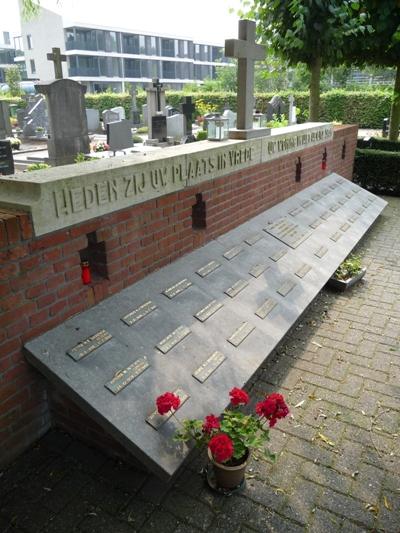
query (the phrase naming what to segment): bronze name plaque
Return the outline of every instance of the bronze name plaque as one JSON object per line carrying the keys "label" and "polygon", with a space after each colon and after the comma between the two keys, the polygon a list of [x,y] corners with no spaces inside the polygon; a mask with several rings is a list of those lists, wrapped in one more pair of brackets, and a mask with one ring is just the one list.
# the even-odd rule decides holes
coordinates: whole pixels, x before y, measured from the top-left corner
{"label": "bronze name plaque", "polygon": [[232,345],[236,347],[240,345],[250,334],[255,328],[253,325],[247,322],[243,322],[240,327],[236,329],[232,335],[227,339]]}
{"label": "bronze name plaque", "polygon": [[345,222],[347,223],[345,223],[340,226],[340,230],[344,232],[345,232],[351,227],[349,223]]}
{"label": "bronze name plaque", "polygon": [[322,198],[322,195],[318,193],[317,193],[313,195],[312,198],[315,201],[317,201]]}
{"label": "bronze name plaque", "polygon": [[269,256],[269,258],[275,262],[277,262],[283,257],[286,255],[287,251],[286,249],[281,248]]}
{"label": "bronze name plaque", "polygon": [[[173,413],[171,411],[164,415],[160,415],[156,409],[146,418],[146,422],[156,430],[158,430],[163,424],[169,420]],[[190,397],[190,395],[180,388],[178,388],[173,391],[173,393],[180,398],[180,408]]]}
{"label": "bronze name plaque", "polygon": [[301,203],[301,206],[305,209],[311,206],[312,205],[312,201],[310,200],[306,200]]}
{"label": "bronze name plaque", "polygon": [[191,281],[185,278],[177,283],[166,289],[162,293],[170,299],[171,299],[175,297],[182,292],[188,288],[192,285]]}
{"label": "bronze name plaque", "polygon": [[305,263],[295,272],[295,275],[299,277],[300,278],[304,278],[312,268],[311,266]]}
{"label": "bronze name plaque", "polygon": [[321,258],[328,252],[328,248],[324,246],[321,246],[314,254],[316,257]]}
{"label": "bronze name plaque", "polygon": [[257,309],[255,313],[259,318],[264,319],[265,319],[268,314],[274,309],[277,304],[272,298],[267,298],[267,300]]}
{"label": "bronze name plaque", "polygon": [[366,208],[360,207],[355,210],[355,211],[358,215],[362,215],[364,213],[365,209]]}
{"label": "bronze name plaque", "polygon": [[198,275],[204,278],[205,277],[220,267],[221,265],[220,263],[214,260],[208,263],[202,267],[198,270],[196,272]]}
{"label": "bronze name plaque", "polygon": [[340,205],[338,204],[334,204],[330,206],[330,210],[333,212],[336,212],[340,207]]}
{"label": "bronze name plaque", "polygon": [[323,212],[320,216],[321,219],[326,221],[327,220],[332,216],[332,213],[328,211],[324,211],[326,212]]}
{"label": "bronze name plaque", "polygon": [[126,315],[120,319],[129,326],[131,326],[149,314],[156,309],[157,309],[157,305],[150,301],[148,301],[143,304]]}
{"label": "bronze name plaque", "polygon": [[363,207],[367,208],[372,204],[374,200],[373,200],[370,198],[369,198],[365,200],[362,204]]}
{"label": "bronze name plaque", "polygon": [[291,281],[285,281],[277,290],[278,294],[279,294],[284,297],[285,297],[293,290],[296,285],[296,283]]}
{"label": "bronze name plaque", "polygon": [[74,347],[66,352],[76,361],[78,361],[86,356],[104,344],[112,338],[112,335],[106,331],[107,330],[102,329],[86,339],[80,342]]}
{"label": "bronze name plaque", "polygon": [[314,220],[313,222],[309,224],[309,227],[313,228],[311,229],[316,229],[318,227],[322,224],[322,220],[318,218],[319,219]]}
{"label": "bronze name plaque", "polygon": [[285,217],[281,218],[274,222],[269,224],[264,230],[266,232],[278,239],[287,245],[294,249],[298,247],[302,242],[310,236],[311,231],[307,229],[302,227],[295,222]]}
{"label": "bronze name plaque", "polygon": [[211,302],[197,312],[197,313],[193,316],[199,320],[199,321],[204,322],[210,317],[223,307],[223,304],[219,302],[216,300],[212,300]]}
{"label": "bronze name plaque", "polygon": [[321,190],[321,193],[325,196],[327,196],[331,191],[330,192],[329,188],[325,188]]}
{"label": "bronze name plaque", "polygon": [[341,233],[338,231],[336,232],[330,236],[330,239],[335,242],[336,242],[342,237],[342,233]]}
{"label": "bronze name plaque", "polygon": [[345,197],[340,198],[338,201],[340,205],[345,205],[343,204],[347,203],[348,199],[344,196]]}
{"label": "bronze name plaque", "polygon": [[296,208],[290,211],[289,212],[290,215],[294,217],[301,213],[302,211],[302,209],[300,208]]}
{"label": "bronze name plaque", "polygon": [[146,357],[145,356],[138,359],[133,363],[124,369],[117,372],[111,380],[104,385],[109,390],[115,395],[119,393],[122,390],[146,370],[150,366]]}
{"label": "bronze name plaque", "polygon": [[215,371],[224,361],[226,358],[221,352],[215,351],[193,372],[192,376],[196,379],[201,383],[204,383]]}
{"label": "bronze name plaque", "polygon": [[238,245],[234,247],[225,252],[223,255],[227,260],[231,260],[241,253],[243,251],[243,247],[240,245]]}
{"label": "bronze name plaque", "polygon": [[224,291],[225,293],[226,294],[232,298],[233,298],[249,285],[249,281],[242,279],[236,282],[230,287]]}
{"label": "bronze name plaque", "polygon": [[250,273],[253,277],[257,278],[267,270],[271,267],[266,263],[255,264],[249,271],[249,275]]}
{"label": "bronze name plaque", "polygon": [[156,346],[156,348],[165,354],[170,351],[173,347],[183,340],[187,336],[191,333],[189,328],[185,326],[180,326],[176,329],[166,337],[159,342]]}
{"label": "bronze name plaque", "polygon": [[245,239],[245,243],[251,246],[257,243],[262,237],[262,235],[257,233],[250,236]]}
{"label": "bronze name plaque", "polygon": [[354,193],[352,192],[348,192],[347,194],[346,192],[346,196],[349,200],[350,199],[354,196]]}
{"label": "bronze name plaque", "polygon": [[352,215],[352,216],[348,218],[350,219],[348,219],[350,223],[354,223],[359,217],[358,215]]}
{"label": "bronze name plaque", "polygon": [[340,184],[339,185],[345,182],[346,180],[343,178],[338,178],[336,181],[336,183]]}

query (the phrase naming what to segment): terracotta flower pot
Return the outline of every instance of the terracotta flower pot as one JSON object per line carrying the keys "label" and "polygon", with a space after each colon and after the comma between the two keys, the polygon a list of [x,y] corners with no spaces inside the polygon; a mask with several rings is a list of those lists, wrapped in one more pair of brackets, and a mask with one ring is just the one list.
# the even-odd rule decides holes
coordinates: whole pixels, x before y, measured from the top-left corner
{"label": "terracotta flower pot", "polygon": [[208,449],[208,455],[211,463],[212,463],[214,471],[216,483],[218,488],[227,489],[233,489],[238,487],[242,482],[244,478],[245,472],[250,454],[249,449],[243,458],[243,462],[238,465],[234,466],[228,466],[225,464],[216,462],[209,448]]}

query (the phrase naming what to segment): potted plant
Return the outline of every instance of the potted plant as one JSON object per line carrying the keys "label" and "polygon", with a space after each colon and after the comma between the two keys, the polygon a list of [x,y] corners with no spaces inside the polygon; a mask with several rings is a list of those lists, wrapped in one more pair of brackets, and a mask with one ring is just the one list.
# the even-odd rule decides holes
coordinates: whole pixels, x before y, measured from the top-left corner
{"label": "potted plant", "polygon": [[282,395],[275,393],[265,397],[263,401],[257,403],[255,407],[255,413],[245,414],[240,408],[248,404],[250,400],[249,395],[243,390],[236,387],[230,391],[230,408],[225,409],[220,417],[210,414],[203,419],[187,419],[180,421],[174,414],[180,405],[180,398],[169,391],[157,398],[156,403],[159,415],[172,414],[180,426],[173,439],[182,442],[194,442],[198,448],[206,444],[215,479],[215,488],[225,491],[230,491],[242,485],[251,450],[256,449],[269,459],[274,461],[275,457],[265,446],[269,439],[269,429],[275,425],[278,419],[288,416],[289,410]]}
{"label": "potted plant", "polygon": [[342,262],[333,275],[329,281],[329,286],[341,291],[345,291],[356,283],[361,279],[362,279],[366,272],[366,268],[362,266],[361,260],[360,256],[354,255],[350,255],[346,260]]}

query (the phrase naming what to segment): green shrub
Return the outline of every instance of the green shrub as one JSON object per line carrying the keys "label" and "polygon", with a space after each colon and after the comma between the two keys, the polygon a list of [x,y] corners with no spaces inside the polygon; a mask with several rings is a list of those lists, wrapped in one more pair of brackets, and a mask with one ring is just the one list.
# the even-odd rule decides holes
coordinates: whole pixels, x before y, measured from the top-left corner
{"label": "green shrub", "polygon": [[196,135],[196,140],[199,141],[206,140],[208,135],[207,132],[208,131],[200,130],[199,130]]}
{"label": "green shrub", "polygon": [[133,135],[132,137],[133,143],[143,143],[143,138],[139,135]]}
{"label": "green shrub", "polygon": [[45,169],[50,167],[52,166],[45,163],[34,163],[27,166],[27,171],[33,171]]}
{"label": "green shrub", "polygon": [[395,152],[400,152],[400,141],[391,141],[387,139],[370,137],[368,140],[360,139],[357,140],[357,148],[365,149],[369,148],[377,150]]}
{"label": "green shrub", "polygon": [[367,149],[361,149],[357,148],[356,150],[353,177],[353,181],[368,190],[378,193],[385,194],[400,195],[400,152],[390,152],[381,150]]}
{"label": "green shrub", "polygon": [[12,150],[18,150],[20,149],[21,141],[19,138],[13,137],[9,137],[5,139],[8,140],[9,140],[11,145]]}
{"label": "green shrub", "polygon": [[148,127],[146,126],[142,126],[144,127],[141,127],[136,130],[138,134],[147,134],[148,132]]}
{"label": "green shrub", "polygon": [[341,280],[346,280],[351,278],[360,273],[362,269],[362,265],[360,256],[355,255],[351,254],[347,259],[343,261],[337,269],[334,274],[334,278]]}

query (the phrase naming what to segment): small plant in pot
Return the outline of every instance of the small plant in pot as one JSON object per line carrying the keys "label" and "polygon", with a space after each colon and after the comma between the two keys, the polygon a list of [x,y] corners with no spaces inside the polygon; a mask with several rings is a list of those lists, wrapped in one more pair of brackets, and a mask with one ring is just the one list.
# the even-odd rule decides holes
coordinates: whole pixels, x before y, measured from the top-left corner
{"label": "small plant in pot", "polygon": [[282,395],[275,393],[265,397],[263,401],[257,403],[255,407],[255,413],[246,414],[240,409],[249,403],[250,399],[248,394],[243,390],[236,387],[230,391],[230,408],[225,409],[219,418],[211,413],[203,419],[185,419],[181,421],[174,414],[180,405],[179,397],[168,391],[156,399],[158,413],[162,415],[171,413],[177,421],[180,426],[173,439],[182,442],[195,442],[197,447],[207,446],[208,456],[213,467],[213,472],[215,479],[215,488],[224,491],[229,491],[238,488],[242,485],[251,450],[258,450],[268,459],[274,461],[276,457],[265,446],[270,441],[269,428],[275,426],[276,422],[288,415],[289,410]]}
{"label": "small plant in pot", "polygon": [[329,284],[331,287],[341,291],[344,291],[349,288],[362,279],[366,272],[366,268],[362,266],[361,260],[360,256],[352,254],[346,260],[342,262],[333,275],[329,280]]}

